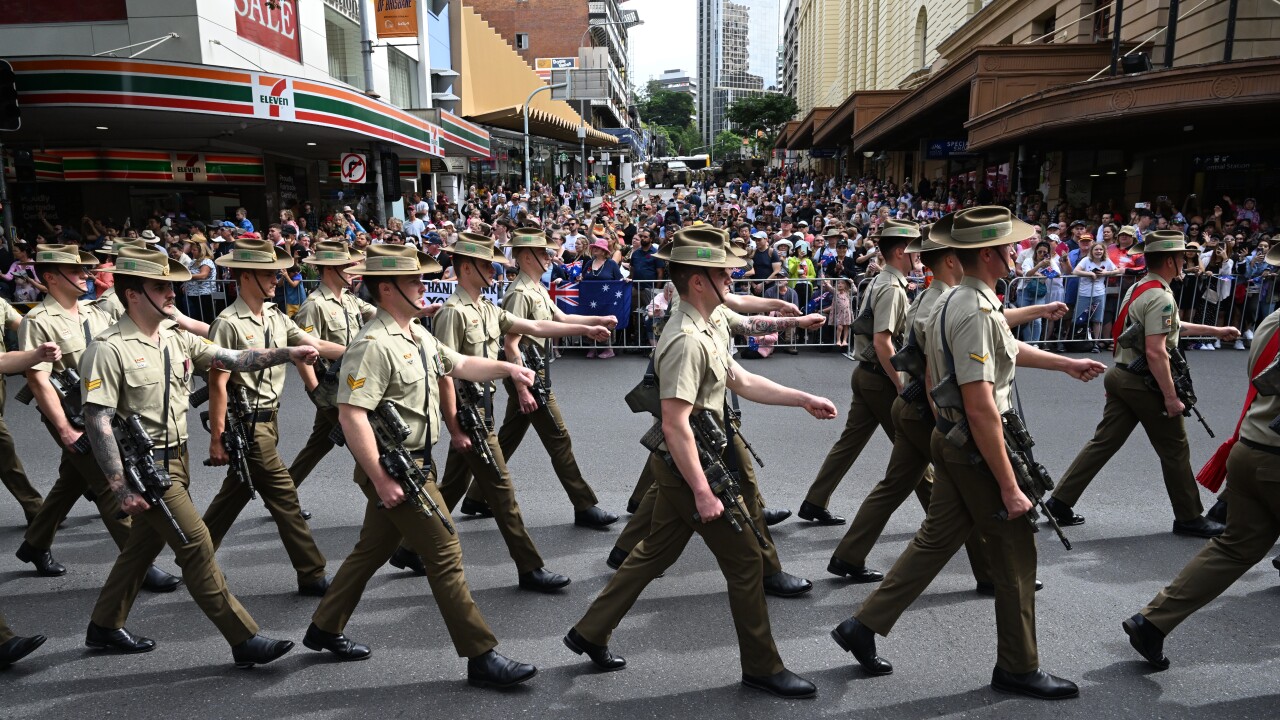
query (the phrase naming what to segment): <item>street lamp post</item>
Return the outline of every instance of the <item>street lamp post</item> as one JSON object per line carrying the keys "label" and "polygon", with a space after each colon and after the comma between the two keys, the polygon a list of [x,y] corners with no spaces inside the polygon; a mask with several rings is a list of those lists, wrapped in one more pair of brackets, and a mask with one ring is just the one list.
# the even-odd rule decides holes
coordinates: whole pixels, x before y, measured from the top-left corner
{"label": "street lamp post", "polygon": [[532,193],[530,158],[530,139],[529,118],[530,106],[535,95],[543,91],[565,87],[568,83],[561,83],[552,85],[547,85],[537,88],[529,94],[523,107],[523,117],[524,167],[525,193]]}

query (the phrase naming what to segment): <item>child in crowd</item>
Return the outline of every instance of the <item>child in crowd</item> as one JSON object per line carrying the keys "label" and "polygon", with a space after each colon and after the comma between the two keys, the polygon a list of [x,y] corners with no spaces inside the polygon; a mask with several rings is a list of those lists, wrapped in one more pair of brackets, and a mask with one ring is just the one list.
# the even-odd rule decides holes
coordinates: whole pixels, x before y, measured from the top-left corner
{"label": "child in crowd", "polygon": [[836,283],[836,295],[831,305],[826,311],[829,317],[828,324],[835,326],[836,330],[835,340],[837,348],[843,353],[848,353],[849,337],[852,320],[851,285],[848,278],[839,278]]}

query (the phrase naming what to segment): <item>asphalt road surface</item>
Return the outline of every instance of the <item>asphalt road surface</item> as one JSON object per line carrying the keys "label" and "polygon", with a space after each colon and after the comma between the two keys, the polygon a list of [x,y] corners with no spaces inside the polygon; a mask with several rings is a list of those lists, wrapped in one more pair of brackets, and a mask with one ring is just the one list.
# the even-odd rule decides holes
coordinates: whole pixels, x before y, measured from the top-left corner
{"label": "asphalt road surface", "polygon": [[[41,579],[11,556],[22,538],[20,509],[9,497],[0,498],[0,606],[17,632],[50,636],[44,648],[0,676],[0,717],[217,717],[552,717],[641,718],[888,717],[905,720],[936,717],[1273,718],[1280,714],[1280,677],[1274,613],[1280,598],[1276,571],[1264,561],[1165,642],[1173,668],[1156,674],[1131,650],[1119,626],[1176,574],[1204,542],[1175,536],[1156,457],[1140,431],[1102,473],[1076,507],[1089,521],[1068,531],[1076,548],[1068,553],[1050,532],[1040,532],[1038,627],[1043,668],[1081,683],[1080,699],[1051,704],[999,695],[988,688],[995,655],[993,601],[977,596],[962,552],[878,645],[897,670],[889,677],[867,678],[827,635],[856,608],[872,587],[845,584],[824,573],[826,563],[845,528],[813,528],[794,518],[773,529],[786,569],[815,580],[815,591],[798,599],[769,599],[774,633],[787,666],[818,683],[817,699],[786,702],[739,686],[740,670],[724,584],[711,555],[697,538],[663,578],[653,583],[615,633],[611,646],[630,661],[621,673],[599,674],[560,641],[612,575],[604,560],[621,526],[598,532],[573,526],[570,506],[532,432],[510,462],[526,522],[550,569],[570,575],[574,582],[557,597],[517,591],[515,569],[491,520],[458,519],[469,583],[505,654],[538,665],[539,675],[528,685],[506,693],[473,689],[465,684],[465,662],[454,653],[425,580],[386,568],[375,575],[346,633],[375,651],[368,662],[341,665],[300,645],[317,600],[295,596],[294,576],[273,524],[259,502],[248,506],[218,553],[230,585],[268,635],[299,641],[293,653],[270,665],[245,672],[233,668],[228,647],[185,592],[140,596],[127,627],[159,642],[155,652],[134,657],[91,653],[82,644],[90,611],[116,552],[88,502],[76,507],[53,550],[70,571],[61,578]],[[645,456],[638,439],[648,424],[627,410],[621,397],[643,371],[645,359],[631,355],[600,362],[571,352],[556,365],[555,384],[582,468],[607,508],[621,513]],[[746,362],[747,369],[833,398],[842,415],[837,421],[817,422],[799,409],[745,405],[745,431],[767,463],[760,475],[770,505],[795,509],[844,422],[852,364],[837,354],[807,353]],[[1101,418],[1102,387],[1042,371],[1024,371],[1020,386],[1041,461],[1058,477]],[[365,502],[351,480],[353,460],[338,448],[302,488],[302,503],[315,514],[311,526],[333,574],[354,544]],[[1197,468],[1234,426],[1244,391],[1243,352],[1191,353],[1204,412],[1220,438],[1212,441],[1198,425],[1188,426]],[[8,417],[28,472],[43,492],[54,480],[57,456],[33,409],[10,401]],[[849,517],[883,471],[890,445],[877,435],[834,496],[832,509]],[[888,570],[923,518],[917,503],[907,500],[868,561],[872,567]],[[313,412],[294,376],[287,387],[281,455],[290,460],[306,440]],[[197,427],[192,436],[195,502],[203,509],[221,484],[222,474],[199,464],[208,436]],[[160,563],[174,571],[172,552],[164,550]]]}

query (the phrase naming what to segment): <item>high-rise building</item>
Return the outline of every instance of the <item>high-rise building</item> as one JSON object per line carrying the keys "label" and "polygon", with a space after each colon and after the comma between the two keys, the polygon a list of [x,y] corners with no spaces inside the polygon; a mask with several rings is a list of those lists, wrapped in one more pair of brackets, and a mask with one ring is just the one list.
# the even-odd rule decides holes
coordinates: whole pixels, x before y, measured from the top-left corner
{"label": "high-rise building", "polygon": [[729,106],[739,97],[778,91],[779,8],[778,0],[698,0],[698,77],[700,84],[697,108],[699,132],[708,145],[718,133],[727,127],[726,113]]}
{"label": "high-rise building", "polygon": [[780,91],[784,94],[795,99],[797,94],[798,55],[799,50],[798,33],[798,13],[800,0],[788,0],[782,25],[783,39],[782,45],[779,51],[779,71]]}
{"label": "high-rise building", "polygon": [[664,71],[662,75],[653,80],[662,89],[688,94],[694,97],[696,107],[697,101],[699,84],[697,79],[688,72],[682,69],[670,69]]}

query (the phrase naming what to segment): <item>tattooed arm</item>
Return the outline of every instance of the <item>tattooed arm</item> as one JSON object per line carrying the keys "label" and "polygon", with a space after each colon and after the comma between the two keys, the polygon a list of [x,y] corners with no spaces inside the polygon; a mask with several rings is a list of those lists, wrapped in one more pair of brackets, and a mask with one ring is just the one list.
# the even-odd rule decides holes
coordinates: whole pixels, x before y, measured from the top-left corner
{"label": "tattooed arm", "polygon": [[318,356],[317,349],[304,345],[285,348],[233,350],[225,348],[217,348],[212,366],[212,369],[245,372],[255,372],[270,367],[296,361],[312,365]]}
{"label": "tattooed arm", "polygon": [[804,329],[818,326],[825,322],[825,316],[816,313],[798,317],[776,317],[759,315],[736,318],[730,325],[730,333],[736,335],[761,336],[777,332],[782,332],[795,328],[800,328]]}
{"label": "tattooed arm", "polygon": [[149,509],[148,503],[136,494],[124,481],[122,460],[114,435],[111,423],[117,411],[113,408],[86,402],[84,406],[85,428],[95,458],[110,488],[119,502],[123,511],[129,515],[135,516]]}

